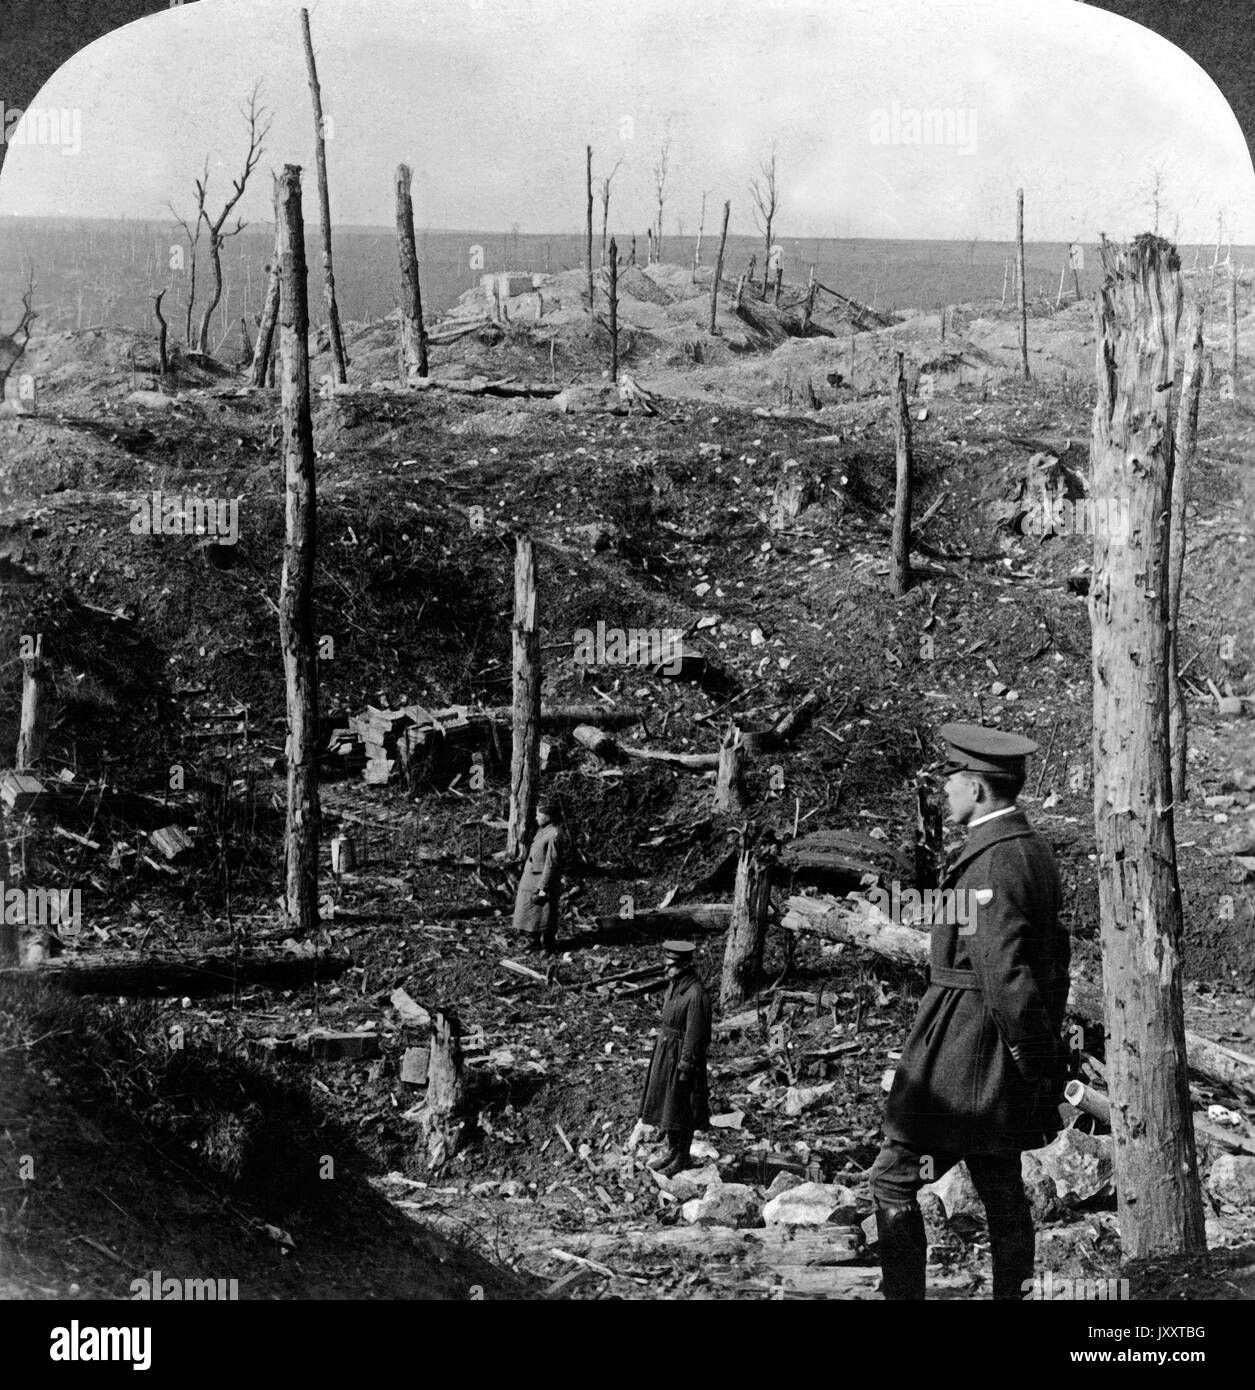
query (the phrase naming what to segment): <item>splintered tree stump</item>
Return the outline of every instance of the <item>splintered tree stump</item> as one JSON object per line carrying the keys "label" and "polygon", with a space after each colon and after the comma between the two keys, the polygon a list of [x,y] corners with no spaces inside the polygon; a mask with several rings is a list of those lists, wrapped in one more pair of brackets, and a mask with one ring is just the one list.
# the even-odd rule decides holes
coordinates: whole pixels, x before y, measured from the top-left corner
{"label": "splintered tree stump", "polygon": [[775,485],[769,518],[769,528],[775,530],[785,530],[811,505],[817,500],[822,488],[822,480],[804,472],[791,460]]}
{"label": "splintered tree stump", "polygon": [[730,201],[725,201],[724,205],[720,241],[712,280],[708,331],[713,337],[718,332],[716,323],[719,289],[722,276],[730,210]]}
{"label": "splintered tree stump", "polygon": [[913,481],[912,474],[911,435],[903,354],[899,351],[897,358],[895,401],[895,431],[896,483],[892,543],[890,586],[894,597],[903,597],[911,587],[910,547]]}
{"label": "splintered tree stump", "polygon": [[52,687],[46,664],[41,657],[23,658],[23,680],[19,735],[15,755],[15,768],[19,771],[36,766],[43,758],[45,753]]}
{"label": "splintered tree stump", "polygon": [[258,329],[258,335],[251,370],[251,384],[259,388],[267,385],[268,374],[273,386],[273,349],[279,310],[281,282],[281,256],[278,226],[276,236],[266,294]]}
{"label": "splintered tree stump", "polygon": [[325,140],[325,126],[320,86],[311,36],[308,10],[303,8],[300,13],[302,36],[314,117],[316,167],[320,212],[320,227],[324,283],[323,294],[328,321],[328,332],[337,383],[346,384],[348,362],[339,315],[335,286]]}
{"label": "splintered tree stump", "polygon": [[437,1169],[453,1159],[462,1147],[467,1127],[467,1096],[460,1042],[461,1030],[457,1015],[452,1011],[436,1011],[433,1016],[426,1100],[419,1113],[420,1135],[430,1168]]}
{"label": "splintered tree stump", "polygon": [[744,782],[745,745],[739,727],[734,724],[730,724],[719,749],[716,785],[713,802],[713,810],[723,813],[736,813],[744,810],[748,803]]}
{"label": "splintered tree stump", "polygon": [[396,173],[396,219],[401,290],[400,321],[401,353],[407,377],[412,374],[424,379],[429,375],[428,342],[424,326],[421,292],[414,226],[411,189],[412,173],[407,164],[399,164]]}
{"label": "splintered tree stump", "polygon": [[1171,390],[1182,289],[1177,248],[1153,234],[1143,234],[1117,255],[1095,304],[1097,393],[1091,442],[1092,496],[1129,507],[1128,535],[1110,536],[1106,527],[1095,528],[1089,601],[1092,633],[1094,799],[1106,1021],[1110,1039],[1106,1053],[1123,1258],[1203,1254],[1206,1246],[1187,1070],[1181,968],[1182,906],[1176,866],[1168,707],[1169,618],[1168,539],[1172,463]]}
{"label": "splintered tree stump", "polygon": [[760,986],[772,879],[773,845],[761,843],[752,833],[742,836],[721,980],[720,1005],[725,1012],[740,1006],[754,996]]}
{"label": "splintered tree stump", "polygon": [[534,546],[531,537],[521,533],[516,537],[514,618],[512,630],[513,682],[513,732],[507,848],[507,857],[514,858],[525,855],[535,830],[535,814],[539,776],[541,658]]}

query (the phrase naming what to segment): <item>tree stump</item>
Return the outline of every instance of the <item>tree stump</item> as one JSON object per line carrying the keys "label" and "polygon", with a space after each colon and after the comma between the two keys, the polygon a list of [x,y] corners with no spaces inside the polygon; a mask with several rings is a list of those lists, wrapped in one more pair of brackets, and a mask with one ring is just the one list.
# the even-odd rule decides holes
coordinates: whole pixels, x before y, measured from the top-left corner
{"label": "tree stump", "polygon": [[514,619],[512,628],[513,670],[513,735],[508,823],[507,857],[518,858],[525,854],[535,830],[535,812],[539,774],[540,706],[541,662],[534,549],[531,537],[521,533],[516,538]]}
{"label": "tree stump", "polygon": [[897,373],[895,399],[895,427],[896,483],[890,579],[891,591],[896,598],[905,595],[911,586],[910,551],[911,513],[913,483],[912,477],[911,436],[903,353],[897,353]]}
{"label": "tree stump", "polygon": [[269,385],[274,385],[273,349],[279,310],[281,275],[279,231],[276,227],[276,238],[266,295],[258,328],[258,336],[251,369],[251,382],[254,387],[266,387],[269,374]]}
{"label": "tree stump", "polygon": [[712,336],[717,334],[716,319],[719,289],[722,276],[730,210],[730,201],[725,201],[723,213],[721,236],[712,280],[709,322],[709,332]]}
{"label": "tree stump", "polygon": [[396,173],[396,220],[401,289],[400,320],[401,351],[406,376],[413,374],[425,379],[429,372],[427,336],[425,332],[413,217],[411,189],[412,173],[405,163],[398,165]]}
{"label": "tree stump", "polygon": [[1186,1061],[1181,962],[1182,908],[1176,865],[1168,710],[1169,613],[1168,554],[1172,450],[1170,394],[1182,290],[1176,247],[1145,233],[1117,254],[1096,300],[1097,392],[1091,446],[1094,497],[1129,504],[1128,536],[1112,537],[1104,526],[1095,529],[1089,604],[1092,630],[1094,811],[1097,849],[1109,1085],[1121,1240],[1124,1259],[1203,1254],[1206,1246]]}
{"label": "tree stump", "polygon": [[421,1143],[426,1152],[429,1168],[438,1169],[453,1159],[463,1146],[467,1129],[467,1095],[460,1042],[461,1031],[457,1014],[451,1010],[435,1012],[433,1016],[426,1099],[418,1114]]}
{"label": "tree stump", "polygon": [[748,803],[744,782],[745,746],[739,727],[734,723],[729,725],[720,746],[713,809],[717,812],[734,814],[744,810]]}
{"label": "tree stump", "polygon": [[19,735],[15,755],[15,770],[20,771],[33,767],[43,760],[45,753],[52,687],[46,663],[39,657],[22,659],[23,680]]}
{"label": "tree stump", "polygon": [[752,831],[742,835],[720,987],[720,1008],[726,1012],[741,1006],[757,992],[761,981],[774,858],[774,843],[765,842]]}

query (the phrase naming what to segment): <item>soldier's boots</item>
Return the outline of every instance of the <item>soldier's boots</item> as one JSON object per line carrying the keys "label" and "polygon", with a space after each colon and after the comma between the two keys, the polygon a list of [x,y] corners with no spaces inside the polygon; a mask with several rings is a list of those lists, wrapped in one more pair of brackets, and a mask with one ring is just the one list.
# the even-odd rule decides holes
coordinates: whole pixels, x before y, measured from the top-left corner
{"label": "soldier's boots", "polygon": [[925,1296],[925,1274],[927,1242],[922,1212],[918,1204],[913,1202],[905,1206],[877,1205],[875,1210],[882,1272],[882,1294],[886,1301],[924,1300]]}
{"label": "soldier's boots", "polygon": [[658,1171],[667,1166],[673,1159],[675,1155],[675,1145],[669,1141],[662,1150],[647,1161],[647,1165],[651,1170]]}
{"label": "soldier's boots", "polygon": [[685,1170],[690,1164],[689,1144],[675,1146],[668,1161],[657,1170],[662,1177],[670,1178]]}
{"label": "soldier's boots", "polygon": [[1035,1237],[1030,1208],[1026,1202],[1007,1210],[987,1210],[992,1266],[992,1296],[995,1301],[1022,1301],[1026,1296],[1024,1285],[1032,1280],[1034,1271]]}

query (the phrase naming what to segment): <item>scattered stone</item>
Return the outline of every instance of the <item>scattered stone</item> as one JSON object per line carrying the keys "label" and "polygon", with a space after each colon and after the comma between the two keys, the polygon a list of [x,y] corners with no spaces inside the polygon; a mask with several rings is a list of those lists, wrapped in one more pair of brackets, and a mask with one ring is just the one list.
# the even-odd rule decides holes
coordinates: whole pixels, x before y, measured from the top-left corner
{"label": "scattered stone", "polygon": [[415,1026],[430,1026],[431,1020],[429,1012],[415,1001],[402,987],[393,991],[390,1000],[404,1024]]}
{"label": "scattered stone", "polygon": [[837,1082],[831,1081],[812,1087],[790,1087],[787,1092],[783,1109],[785,1116],[797,1116],[818,1104],[835,1089]]}
{"label": "scattered stone", "polygon": [[690,1144],[690,1157],[712,1163],[718,1162],[721,1154],[716,1147],[708,1141],[695,1139]]}
{"label": "scattered stone", "polygon": [[665,1177],[653,1170],[650,1171],[658,1186],[684,1204],[705,1195],[708,1190],[721,1182],[721,1174],[716,1164],[708,1164],[702,1167],[687,1169],[670,1178]]}
{"label": "scattered stone", "polygon": [[720,1129],[741,1130],[745,1112],[738,1110],[731,1112],[712,1116],[710,1120],[711,1127]]}
{"label": "scattered stone", "polygon": [[858,1214],[854,1204],[854,1194],[846,1187],[815,1182],[805,1182],[789,1188],[767,1202],[763,1209],[763,1219],[767,1225],[818,1226],[830,1223],[848,1225],[858,1221]]}
{"label": "scattered stone", "polygon": [[960,1162],[946,1172],[940,1179],[922,1189],[922,1193],[930,1193],[941,1202],[948,1220],[961,1216],[984,1220],[984,1209],[965,1163]]}
{"label": "scattered stone", "polygon": [[767,1190],[766,1196],[768,1201],[791,1189],[803,1185],[804,1180],[793,1173],[782,1169],[775,1177]]}
{"label": "scattered stone", "polygon": [[176,403],[174,398],[157,391],[137,390],[130,393],[125,399],[128,404],[135,405],[147,410],[166,411],[171,410]]}
{"label": "scattered stone", "polygon": [[1245,705],[1242,697],[1230,696],[1224,696],[1219,699],[1217,712],[1221,719],[1234,719],[1243,717],[1245,710]]}
{"label": "scattered stone", "polygon": [[685,1202],[681,1213],[688,1224],[704,1226],[725,1226],[735,1228],[748,1228],[760,1225],[759,1200],[751,1187],[739,1183],[720,1184],[711,1187],[704,1196]]}
{"label": "scattered stone", "polygon": [[518,1179],[502,1180],[497,1189],[499,1195],[506,1198],[517,1199],[525,1198],[529,1195],[525,1183]]}
{"label": "scattered stone", "polygon": [[1255,1206],[1255,1156],[1241,1155],[1221,1155],[1213,1162],[1207,1182],[1208,1188],[1214,1196],[1237,1207]]}
{"label": "scattered stone", "polygon": [[1075,1129],[1063,1130],[1048,1147],[1034,1152],[1045,1173],[1054,1183],[1057,1196],[1067,1207],[1075,1207],[1095,1198],[1109,1196],[1113,1191],[1114,1162],[1110,1135],[1089,1135]]}

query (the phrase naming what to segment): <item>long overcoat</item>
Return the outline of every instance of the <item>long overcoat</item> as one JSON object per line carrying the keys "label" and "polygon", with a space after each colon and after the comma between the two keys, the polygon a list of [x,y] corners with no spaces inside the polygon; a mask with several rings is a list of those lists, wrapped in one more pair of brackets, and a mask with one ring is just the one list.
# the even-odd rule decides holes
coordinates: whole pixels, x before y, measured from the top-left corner
{"label": "long overcoat", "polygon": [[[923,1152],[961,1154],[1022,1151],[1044,1146],[1061,1128],[1058,1106],[1066,1073],[1066,1053],[1061,1034],[1068,989],[1070,939],[1058,922],[1060,882],[1051,848],[1018,808],[975,827],[941,887],[963,894],[958,911],[942,911],[932,925],[929,984],[904,1047],[885,1106],[884,1133]],[[1034,1079],[1026,1080],[1011,1049],[1029,1062]]]}
{"label": "long overcoat", "polygon": [[[552,934],[557,930],[563,870],[567,856],[568,836],[563,826],[551,823],[538,829],[530,845],[518,884],[512,926],[517,930],[535,935]],[[537,892],[546,893],[546,901],[537,901]]]}
{"label": "long overcoat", "polygon": [[[671,981],[664,1001],[656,1038],[644,1086],[639,1118],[664,1130],[688,1132],[708,1126],[710,1116],[707,1070],[707,1055],[711,1034],[711,1000],[695,969],[689,968]],[[682,1067],[691,1074],[691,1085],[681,1085],[679,1073]]]}

